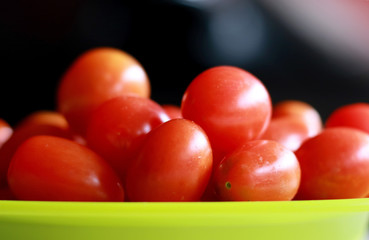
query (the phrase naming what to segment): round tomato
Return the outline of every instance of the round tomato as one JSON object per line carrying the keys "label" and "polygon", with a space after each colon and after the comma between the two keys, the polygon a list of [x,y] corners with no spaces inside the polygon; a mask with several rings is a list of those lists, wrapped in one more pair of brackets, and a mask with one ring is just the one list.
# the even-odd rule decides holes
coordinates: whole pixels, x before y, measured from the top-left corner
{"label": "round tomato", "polygon": [[292,116],[285,116],[287,117],[272,118],[266,130],[260,138],[261,139],[269,140],[273,140],[278,142],[287,148],[292,151],[296,151],[301,145],[305,140],[309,138],[309,129],[305,122],[301,118]]}
{"label": "round tomato", "polygon": [[120,176],[124,179],[125,174],[128,163],[130,162],[147,133],[164,122],[170,120],[162,107],[158,104],[150,99],[136,96],[121,96],[109,100],[100,105],[91,118],[86,134],[87,145],[110,163]]}
{"label": "round tomato", "polygon": [[254,140],[248,142],[228,155],[223,159],[215,170],[214,175],[216,190],[219,196],[220,200],[231,201],[271,201],[292,200],[298,189],[300,182],[301,173],[298,161],[294,153],[275,141],[263,140]]}
{"label": "round tomato", "polygon": [[99,156],[91,150],[77,143],[63,138],[51,136],[35,136],[27,140],[18,148],[11,161],[8,172],[8,182],[11,190],[17,199],[24,200],[67,201],[124,201],[124,193],[122,184],[112,168]]}
{"label": "round tomato", "polygon": [[207,137],[205,133],[198,125],[191,121],[183,119],[173,119],[152,130],[147,136],[135,159],[130,166],[127,173],[126,184],[126,190],[128,197],[131,201],[199,201],[208,183],[212,169],[212,151]]}
{"label": "round tomato", "polygon": [[181,109],[181,108],[175,105],[171,104],[166,104],[162,105],[163,108],[167,114],[170,118],[170,119],[183,118],[182,116]]}
{"label": "round tomato", "polygon": [[40,135],[49,135],[61,137],[73,140],[77,137],[70,131],[69,126],[64,116],[59,113],[51,111],[39,111],[33,113],[28,116],[14,128],[14,132],[13,133],[7,142],[6,141],[1,149],[0,147],[0,186],[6,186],[6,174],[12,157],[19,145],[29,138],[33,136]]}
{"label": "round tomato", "polygon": [[233,150],[247,141],[258,138],[265,130],[270,120],[271,114],[271,100],[267,90],[260,80],[248,72],[239,68],[228,66],[218,66],[207,70],[198,75],[190,84],[184,94],[181,106],[183,117],[194,121],[204,129],[208,136],[214,149],[218,151],[229,152]]}
{"label": "round tomato", "polygon": [[284,117],[300,117],[305,124],[308,129],[308,136],[311,137],[317,135],[322,129],[322,125],[323,125],[321,117],[318,111],[314,107],[307,103],[302,101],[294,100],[286,100],[279,102],[273,106],[273,111],[272,118],[274,119]]}
{"label": "round tomato", "polygon": [[326,129],[316,136],[305,141],[295,153],[300,163],[302,174],[301,184],[296,199],[332,199],[365,197],[369,192],[369,135],[361,131],[354,129],[337,127]]}
{"label": "round tomato", "polygon": [[335,110],[327,119],[325,125],[327,128],[334,127],[350,127],[358,129],[363,131],[369,133],[369,103],[352,103],[354,104],[349,104],[341,107]]}
{"label": "round tomato", "polygon": [[57,95],[58,110],[65,116],[73,130],[84,137],[88,122],[92,113],[100,104],[109,99],[124,94],[134,94],[144,97],[149,97],[150,93],[150,84],[146,73],[138,61],[130,55],[120,50],[111,48],[97,48],[86,52],[76,59],[66,72],[62,78],[58,90]]}

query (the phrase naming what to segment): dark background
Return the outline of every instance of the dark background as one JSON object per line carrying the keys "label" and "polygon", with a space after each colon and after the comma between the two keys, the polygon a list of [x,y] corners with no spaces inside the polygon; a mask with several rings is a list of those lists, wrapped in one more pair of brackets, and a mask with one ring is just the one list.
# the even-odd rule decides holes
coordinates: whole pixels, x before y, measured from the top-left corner
{"label": "dark background", "polygon": [[0,117],[13,124],[33,111],[44,109],[55,109],[55,94],[60,77],[76,57],[90,48],[102,46],[116,47],[128,52],[141,62],[148,74],[152,84],[152,98],[162,104],[167,103],[180,104],[182,95],[190,81],[203,70],[213,66],[227,64],[241,67],[249,71],[261,79],[270,92],[273,102],[285,99],[296,99],[308,102],[318,110],[324,119],[336,108],[341,105],[359,101],[369,102],[369,77],[356,69],[348,68],[344,63],[338,64],[333,58],[323,54],[280,20],[276,14],[259,1],[239,0],[218,1],[172,0],[120,1],[116,0],[98,1],[51,1],[41,0],[25,1],[3,1],[0,5],[0,46],[1,68]]}

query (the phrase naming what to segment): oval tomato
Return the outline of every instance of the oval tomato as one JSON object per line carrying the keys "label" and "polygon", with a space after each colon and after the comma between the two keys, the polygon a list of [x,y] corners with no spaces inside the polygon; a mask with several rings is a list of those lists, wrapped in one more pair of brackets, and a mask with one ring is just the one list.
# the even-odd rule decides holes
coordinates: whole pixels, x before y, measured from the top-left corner
{"label": "oval tomato", "polygon": [[13,133],[6,143],[0,149],[0,186],[6,186],[6,174],[12,157],[19,145],[29,138],[33,136],[40,135],[49,135],[61,137],[68,139],[74,140],[76,138],[74,133],[70,132],[69,126],[64,116],[59,113],[51,111],[39,111],[33,113],[28,116],[15,127]]}
{"label": "oval tomato", "polygon": [[248,72],[239,68],[228,66],[218,66],[207,70],[198,75],[190,84],[184,94],[181,106],[183,117],[194,121],[204,129],[208,136],[214,149],[221,152],[230,152],[247,141],[258,138],[265,130],[270,120],[272,107],[269,93],[260,80]]}
{"label": "oval tomato", "polygon": [[311,137],[317,135],[322,130],[323,126],[322,120],[320,115],[318,111],[314,107],[307,103],[302,101],[294,100],[286,100],[279,102],[273,106],[273,111],[272,118],[276,119],[283,117],[300,117],[306,125],[308,129],[308,136]]}
{"label": "oval tomato", "polygon": [[327,119],[325,125],[327,128],[334,127],[350,127],[361,130],[369,134],[369,103],[352,103],[354,104],[349,104],[341,107],[335,110]]}
{"label": "oval tomato", "polygon": [[300,148],[296,151],[296,155],[300,163],[302,174],[301,184],[296,199],[327,199],[354,198],[365,197],[369,192],[369,135],[361,131],[354,129],[337,127],[326,129],[316,136],[304,142]]}
{"label": "oval tomato", "polygon": [[261,140],[254,140],[248,142],[244,145],[225,157],[214,171],[214,179],[217,192],[221,200],[232,201],[271,201],[292,200],[298,189],[300,181],[301,173],[298,161],[294,153],[275,141]]}
{"label": "oval tomato", "polygon": [[128,197],[131,201],[198,201],[203,193],[208,183],[212,169],[212,153],[209,141],[204,131],[198,125],[191,121],[183,119],[175,119],[164,123],[150,132],[147,136],[138,154],[132,163],[127,173],[126,184],[126,190]]}
{"label": "oval tomato", "polygon": [[121,96],[109,100],[100,105],[91,118],[86,134],[87,145],[101,156],[113,166],[122,179],[124,179],[125,174],[128,163],[130,162],[147,133],[164,122],[170,120],[162,107],[154,101],[146,98],[135,96]]}
{"label": "oval tomato", "polygon": [[11,190],[17,199],[26,200],[69,201],[124,201],[124,193],[121,182],[111,167],[99,156],[91,150],[84,146],[69,140],[63,138],[51,136],[35,136],[27,140],[18,148],[11,161],[8,172],[8,182]]}
{"label": "oval tomato", "polygon": [[132,56],[120,50],[112,48],[98,48],[87,51],[74,61],[61,79],[57,94],[58,110],[65,116],[73,130],[83,136],[84,136],[91,114],[100,104],[109,99],[124,94],[134,94],[144,97],[149,97],[150,93],[150,84],[146,73],[140,63]]}

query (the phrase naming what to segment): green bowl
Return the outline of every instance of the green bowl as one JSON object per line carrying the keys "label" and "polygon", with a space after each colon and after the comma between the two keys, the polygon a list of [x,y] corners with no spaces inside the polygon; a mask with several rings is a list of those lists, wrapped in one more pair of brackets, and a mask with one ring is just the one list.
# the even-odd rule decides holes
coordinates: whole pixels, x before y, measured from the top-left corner
{"label": "green bowl", "polygon": [[367,229],[369,205],[369,199],[349,199],[345,200],[336,200],[269,202],[209,202],[165,203],[135,203],[131,202],[121,203],[65,202],[2,201],[0,201],[0,239],[87,239],[91,240],[98,239],[133,239],[138,240],[145,239],[165,239],[202,240],[247,239],[268,240],[273,239],[294,240],[299,239],[330,240],[363,240]]}

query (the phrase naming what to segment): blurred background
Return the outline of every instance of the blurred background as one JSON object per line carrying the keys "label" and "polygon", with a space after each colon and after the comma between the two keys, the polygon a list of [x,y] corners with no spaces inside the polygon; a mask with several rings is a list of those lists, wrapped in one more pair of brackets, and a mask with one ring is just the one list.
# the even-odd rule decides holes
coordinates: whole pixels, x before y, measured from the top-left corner
{"label": "blurred background", "polygon": [[0,46],[1,70],[0,117],[13,124],[33,111],[44,109],[54,109],[56,88],[63,73],[78,55],[93,47],[108,46],[119,48],[129,53],[139,60],[148,73],[152,86],[152,98],[161,104],[170,103],[179,105],[183,94],[188,84],[198,74],[208,68],[218,65],[232,65],[244,68],[258,77],[268,89],[274,102],[286,99],[296,99],[308,102],[318,110],[324,119],[336,108],[347,103],[362,101],[369,102],[369,1],[365,0],[277,0],[145,0],[139,1],[117,0],[94,0],[90,1],[76,0],[50,1],[42,0],[2,1],[0,5]]}

